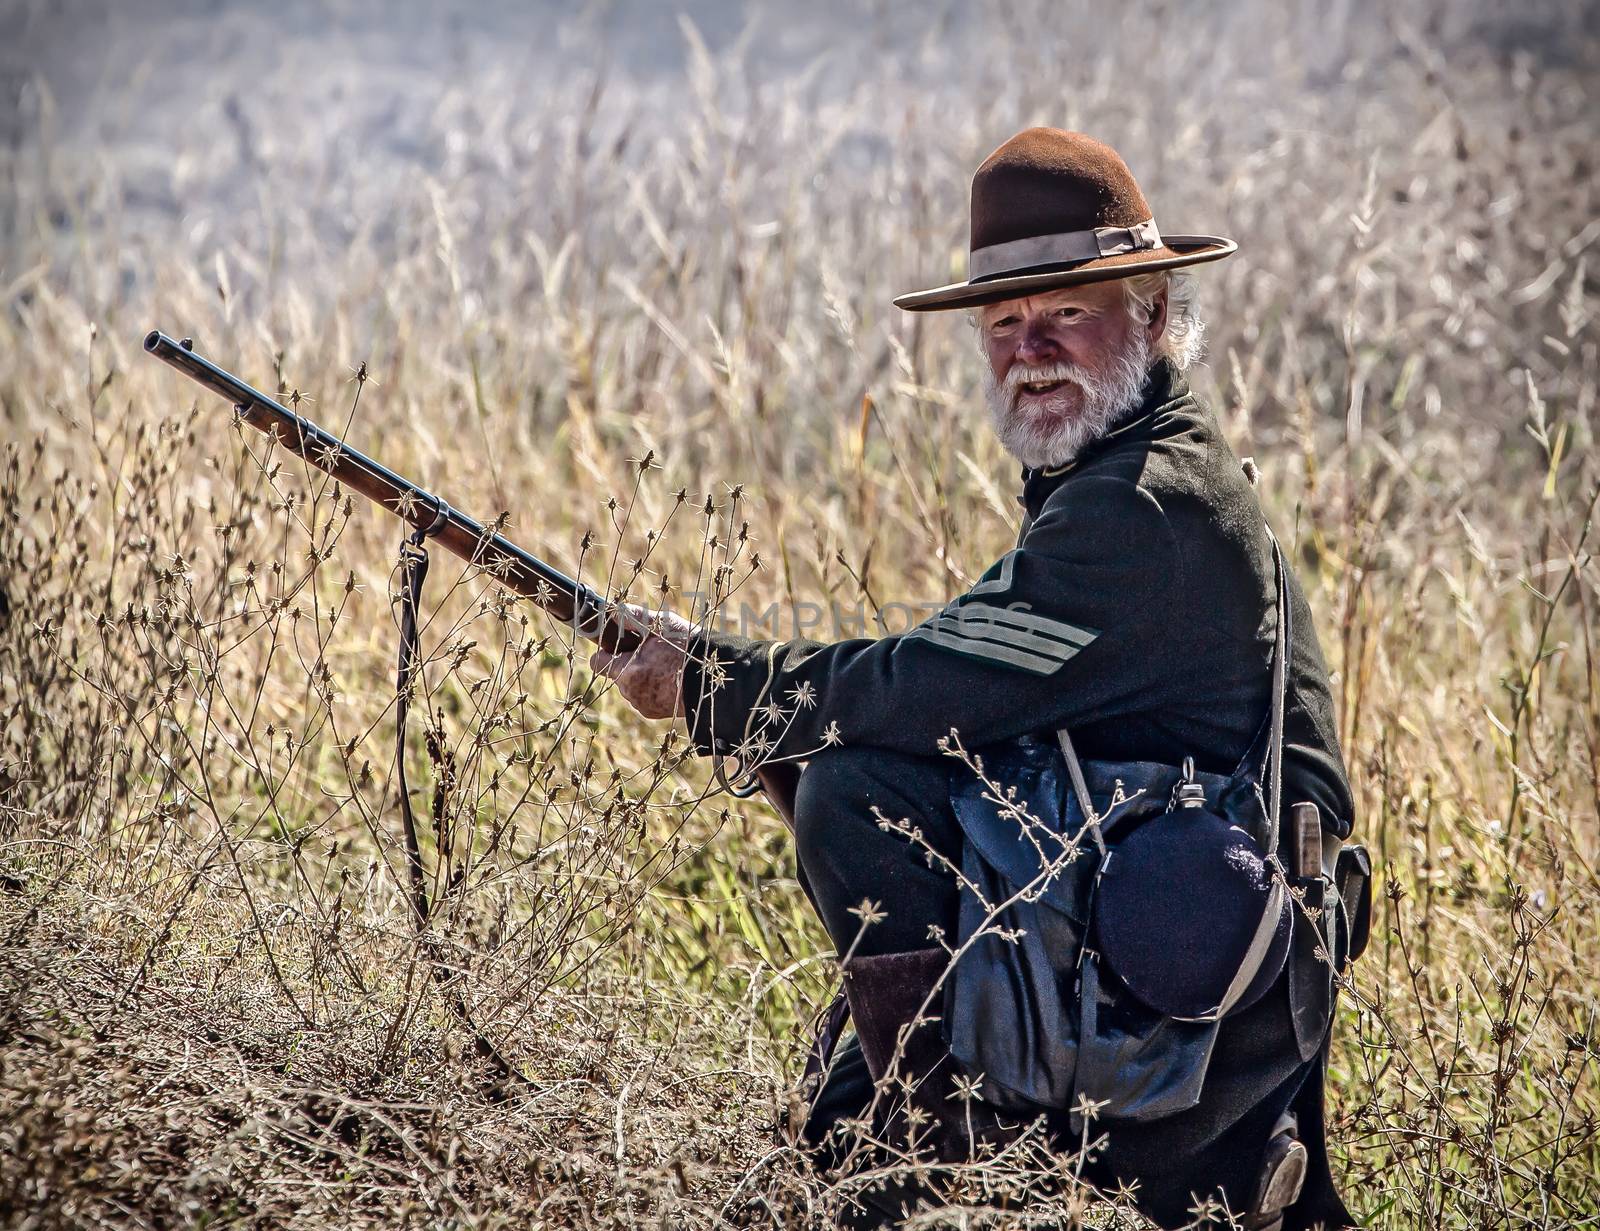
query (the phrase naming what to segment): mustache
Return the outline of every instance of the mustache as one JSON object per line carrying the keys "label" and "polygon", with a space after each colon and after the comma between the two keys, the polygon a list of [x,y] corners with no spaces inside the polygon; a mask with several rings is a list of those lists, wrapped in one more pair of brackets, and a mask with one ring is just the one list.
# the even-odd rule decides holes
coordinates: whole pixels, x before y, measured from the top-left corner
{"label": "mustache", "polygon": [[1064,362],[1040,365],[1014,364],[1008,371],[1002,383],[1004,389],[1015,393],[1023,384],[1067,381],[1086,389],[1092,387],[1095,382],[1093,375],[1076,365]]}

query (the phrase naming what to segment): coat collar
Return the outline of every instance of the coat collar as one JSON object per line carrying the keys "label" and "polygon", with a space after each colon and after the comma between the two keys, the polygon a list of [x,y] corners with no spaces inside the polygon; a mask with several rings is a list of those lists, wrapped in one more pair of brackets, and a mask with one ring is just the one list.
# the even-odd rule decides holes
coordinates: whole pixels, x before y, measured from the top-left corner
{"label": "coat collar", "polygon": [[1189,396],[1190,391],[1185,376],[1164,356],[1153,364],[1146,382],[1140,403],[1120,419],[1109,432],[1090,443],[1071,462],[1052,468],[1023,468],[1021,472],[1022,489],[1018,499],[1031,518],[1036,517],[1048,497],[1067,477],[1104,453],[1130,440],[1150,437],[1160,414],[1174,403]]}

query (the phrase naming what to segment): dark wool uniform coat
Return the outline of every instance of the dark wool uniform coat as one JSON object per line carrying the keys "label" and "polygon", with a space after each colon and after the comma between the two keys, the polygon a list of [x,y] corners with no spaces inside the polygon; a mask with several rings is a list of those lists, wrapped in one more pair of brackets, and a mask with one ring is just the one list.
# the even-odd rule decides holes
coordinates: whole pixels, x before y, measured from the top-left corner
{"label": "dark wool uniform coat", "polygon": [[[829,643],[755,641],[720,632],[706,632],[693,643],[683,688],[690,731],[700,750],[801,758],[834,745],[931,756],[953,728],[968,749],[1067,726],[1084,759],[1178,763],[1192,755],[1200,769],[1227,774],[1249,747],[1267,712],[1276,612],[1273,557],[1259,502],[1212,413],[1192,395],[1182,374],[1164,358],[1153,366],[1141,406],[1066,467],[1024,472],[1025,526],[1017,547],[992,565],[977,584],[922,624],[899,634]],[[1301,587],[1291,574],[1292,644],[1284,752],[1284,803],[1316,802],[1326,828],[1343,838],[1350,831],[1353,805],[1339,750],[1328,675]]]}
{"label": "dark wool uniform coat", "polygon": [[[936,830],[953,817],[945,791],[938,742],[954,728],[970,750],[1067,727],[1084,760],[1178,764],[1191,755],[1201,770],[1228,775],[1251,746],[1267,715],[1278,612],[1272,546],[1258,501],[1213,414],[1193,397],[1181,373],[1163,359],[1152,368],[1140,406],[1066,467],[1024,473],[1025,524],[1017,546],[993,564],[970,590],[909,631],[876,639],[756,641],[710,631],[692,643],[683,692],[692,737],[704,752],[803,759],[825,751],[802,776],[796,819],[802,879],[838,944],[855,932],[854,906],[865,887],[888,908],[877,943],[907,950],[926,944],[924,925],[942,908],[947,935],[955,886],[887,849],[870,819],[830,812],[808,825],[802,806],[813,778],[838,787],[843,765],[881,768],[884,807]],[[1123,1131],[1113,1125],[1088,1178],[1099,1184],[1138,1182],[1140,1208],[1164,1227],[1186,1224],[1195,1193],[1225,1191],[1236,1208],[1256,1184],[1263,1149],[1282,1113],[1293,1108],[1314,1161],[1285,1229],[1349,1223],[1329,1173],[1322,1126],[1321,1056],[1307,1059],[1286,974],[1261,1001],[1223,1021],[1197,1106]],[[1331,691],[1309,610],[1292,572],[1287,579],[1292,613],[1284,747],[1284,804],[1314,801],[1329,832],[1349,835],[1353,807],[1337,741]],[[858,1049],[845,1049],[812,1111],[818,1142],[834,1120],[859,1115],[873,1087]],[[1324,998],[1310,1035],[1325,1037],[1330,1002]],[[895,922],[908,901],[915,917]],[[959,841],[945,856],[961,860]]]}

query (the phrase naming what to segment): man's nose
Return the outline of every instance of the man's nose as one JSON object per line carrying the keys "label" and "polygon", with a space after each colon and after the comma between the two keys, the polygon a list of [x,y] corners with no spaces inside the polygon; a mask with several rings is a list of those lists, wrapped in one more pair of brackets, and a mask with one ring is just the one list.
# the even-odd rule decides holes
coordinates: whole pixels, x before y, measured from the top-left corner
{"label": "man's nose", "polygon": [[1061,349],[1058,343],[1042,325],[1027,325],[1017,350],[1017,359],[1032,365],[1052,362],[1059,358]]}

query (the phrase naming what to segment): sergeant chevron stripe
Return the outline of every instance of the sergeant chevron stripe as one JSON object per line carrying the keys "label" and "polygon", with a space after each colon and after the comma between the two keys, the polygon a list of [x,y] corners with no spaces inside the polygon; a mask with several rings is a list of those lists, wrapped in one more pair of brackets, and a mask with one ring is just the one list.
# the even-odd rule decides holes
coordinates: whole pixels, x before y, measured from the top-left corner
{"label": "sergeant chevron stripe", "polygon": [[1040,674],[1051,674],[1096,639],[1098,632],[1048,618],[1019,607],[1004,607],[968,601],[954,604],[906,634],[906,639],[921,639],[958,653],[991,660]]}
{"label": "sergeant chevron stripe", "polygon": [[1017,551],[1014,550],[1005,554],[998,563],[1000,573],[994,578],[981,581],[969,591],[970,595],[993,593],[1004,593],[1012,588],[1014,576],[1014,569]]}

